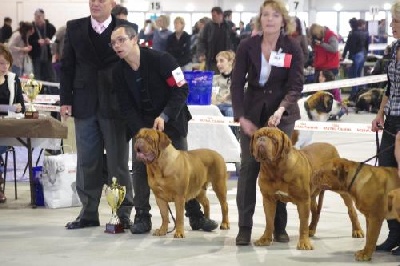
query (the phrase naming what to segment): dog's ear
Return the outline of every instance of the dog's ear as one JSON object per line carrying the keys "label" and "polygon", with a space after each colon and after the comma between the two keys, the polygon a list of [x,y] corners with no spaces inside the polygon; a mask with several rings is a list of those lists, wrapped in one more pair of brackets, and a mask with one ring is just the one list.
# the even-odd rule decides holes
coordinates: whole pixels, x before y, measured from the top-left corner
{"label": "dog's ear", "polygon": [[292,142],[291,140],[283,131],[279,130],[280,131],[281,139],[281,150],[279,154],[281,154],[285,156],[288,154],[292,147]]}
{"label": "dog's ear", "polygon": [[389,212],[392,211],[393,205],[394,192],[392,191],[391,190],[388,194],[388,205],[387,203],[388,207],[388,210]]}
{"label": "dog's ear", "polygon": [[157,131],[159,138],[159,146],[160,150],[162,150],[166,148],[170,143],[171,145],[171,140],[169,138],[164,132],[158,131]]}
{"label": "dog's ear", "polygon": [[258,135],[258,131],[260,130],[258,130],[252,134],[250,141],[250,146],[249,144],[250,148],[249,146],[250,150],[250,154],[253,155],[253,143],[255,139],[256,135]]}
{"label": "dog's ear", "polygon": [[332,111],[333,101],[333,97],[332,95],[328,95],[328,94],[324,96],[324,103],[326,110],[327,113]]}

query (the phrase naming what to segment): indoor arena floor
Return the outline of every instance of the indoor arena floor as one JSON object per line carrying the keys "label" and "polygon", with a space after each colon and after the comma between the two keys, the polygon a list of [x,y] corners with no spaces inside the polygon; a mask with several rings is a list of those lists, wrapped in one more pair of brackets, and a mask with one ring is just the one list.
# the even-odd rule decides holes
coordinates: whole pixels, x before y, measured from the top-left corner
{"label": "indoor arena floor", "polygon": [[[8,265],[131,265],[209,265],[241,265],[245,266],[252,265],[362,265],[354,260],[354,252],[364,247],[365,239],[355,239],[351,237],[351,224],[345,207],[340,197],[333,192],[326,192],[316,236],[311,239],[315,250],[305,251],[297,250],[299,220],[295,205],[288,203],[288,220],[287,231],[290,237],[290,243],[274,243],[268,247],[245,246],[240,248],[235,245],[235,238],[238,233],[236,199],[236,187],[237,177],[232,175],[228,182],[228,199],[231,227],[228,231],[217,230],[213,232],[191,231],[187,218],[185,218],[185,239],[173,239],[173,232],[163,237],[157,237],[150,234],[133,235],[128,231],[123,234],[112,235],[104,233],[105,224],[109,219],[111,212],[103,196],[100,207],[101,226],[78,230],[66,230],[64,225],[78,216],[79,208],[50,209],[40,208],[32,209],[29,205],[29,187],[27,182],[18,182],[18,200],[14,200],[14,187],[12,182],[8,182],[6,187],[7,203],[0,205],[0,265]],[[314,141],[325,141],[335,144],[341,156],[357,161],[363,161],[375,154],[375,136],[371,134],[360,134],[321,132],[314,132]],[[252,242],[259,238],[264,231],[265,221],[261,196],[258,191],[253,230]],[[374,253],[372,261],[367,265],[400,265],[400,258],[387,253]],[[341,122],[370,123],[375,115],[366,113],[357,114],[352,113],[342,118]],[[208,190],[211,207],[211,218],[221,222],[220,207],[213,191]],[[161,223],[160,215],[153,196],[151,200],[153,229],[157,228]],[[386,222],[384,222],[378,242],[382,242],[386,238],[388,231]],[[359,212],[359,218],[362,226],[365,231],[365,219]],[[174,225],[170,223],[171,230]]]}

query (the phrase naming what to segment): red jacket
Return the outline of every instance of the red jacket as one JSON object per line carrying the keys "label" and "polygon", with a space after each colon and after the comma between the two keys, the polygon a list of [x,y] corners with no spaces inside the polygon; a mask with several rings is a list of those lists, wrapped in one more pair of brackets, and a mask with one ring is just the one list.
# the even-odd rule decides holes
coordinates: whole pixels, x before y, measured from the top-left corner
{"label": "red jacket", "polygon": [[[339,51],[333,52],[328,51],[319,45],[314,45],[314,66],[316,70],[324,70],[335,69],[339,68],[340,60],[340,58]],[[337,35],[332,31],[328,28],[326,26],[325,31],[325,33],[323,41],[323,43],[329,43],[329,38],[333,37],[337,38]]]}

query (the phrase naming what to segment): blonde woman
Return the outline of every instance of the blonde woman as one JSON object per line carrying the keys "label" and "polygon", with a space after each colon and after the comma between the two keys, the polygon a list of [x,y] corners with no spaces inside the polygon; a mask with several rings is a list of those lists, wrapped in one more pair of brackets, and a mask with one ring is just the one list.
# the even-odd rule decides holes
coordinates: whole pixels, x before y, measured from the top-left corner
{"label": "blonde woman", "polygon": [[177,61],[182,70],[191,70],[191,50],[190,52],[191,39],[190,35],[184,30],[185,22],[183,18],[179,16],[175,18],[174,23],[175,32],[168,36],[167,42],[166,51],[172,55]]}
{"label": "blonde woman", "polygon": [[[250,153],[250,138],[257,129],[265,125],[272,127],[277,127],[290,136],[294,128],[295,121],[300,119],[300,112],[297,102],[300,97],[303,86],[303,68],[304,62],[303,53],[299,43],[288,35],[292,33],[290,19],[284,0],[265,0],[260,8],[258,22],[260,26],[261,33],[241,41],[237,50],[231,85],[232,103],[234,114],[234,119],[240,123],[241,167],[237,187],[237,202],[239,217],[239,232],[236,239],[236,245],[246,245],[250,244],[256,200],[257,177],[261,166]],[[285,230],[287,221],[286,203],[278,201],[276,209],[274,238],[274,242],[289,242],[289,237]],[[245,91],[246,81],[248,85]]]}
{"label": "blonde woman", "polygon": [[230,91],[232,71],[235,59],[235,53],[232,51],[220,51],[216,57],[217,67],[220,73],[219,75],[214,75],[213,80],[213,87],[220,87],[217,93],[213,99],[213,104],[217,105],[223,115],[233,117],[232,100]]}
{"label": "blonde woman", "polygon": [[156,23],[158,29],[155,30],[153,36],[153,47],[151,47],[155,50],[162,51],[166,51],[167,42],[168,36],[172,34],[172,32],[168,28],[170,24],[170,20],[168,16],[164,15],[161,15],[157,18]]}

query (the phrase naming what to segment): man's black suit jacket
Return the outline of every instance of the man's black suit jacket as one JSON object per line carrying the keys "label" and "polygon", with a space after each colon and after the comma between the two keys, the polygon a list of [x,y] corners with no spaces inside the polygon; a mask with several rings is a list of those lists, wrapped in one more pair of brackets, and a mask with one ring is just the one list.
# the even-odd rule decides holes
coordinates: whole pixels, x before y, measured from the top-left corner
{"label": "man's black suit jacket", "polygon": [[[119,59],[111,47],[107,48],[105,53],[101,57],[97,54],[89,35],[91,24],[90,16],[84,18],[68,21],[65,38],[63,58],[61,62],[60,95],[60,105],[72,105],[72,115],[77,118],[87,118],[94,115],[99,112],[102,117],[109,118],[119,118],[119,114],[116,95],[113,89],[112,78],[112,69],[114,65]],[[116,19],[113,15],[111,27],[115,28],[118,25],[127,23],[127,21]]]}

